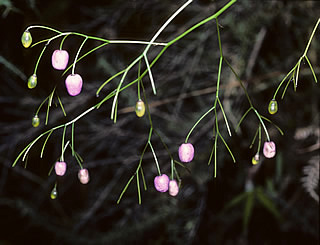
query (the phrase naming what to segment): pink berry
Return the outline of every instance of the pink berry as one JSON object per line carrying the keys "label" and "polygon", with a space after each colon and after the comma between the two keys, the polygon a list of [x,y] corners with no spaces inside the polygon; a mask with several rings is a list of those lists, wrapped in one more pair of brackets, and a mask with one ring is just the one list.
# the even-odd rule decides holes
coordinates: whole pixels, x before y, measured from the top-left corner
{"label": "pink berry", "polygon": [[176,180],[170,180],[169,185],[169,193],[171,196],[175,196],[177,195],[179,191],[179,187]]}
{"label": "pink berry", "polygon": [[65,162],[56,162],[55,165],[55,169],[56,175],[61,176],[63,176],[65,174],[67,166]]}
{"label": "pink berry", "polygon": [[263,153],[266,158],[273,158],[276,154],[276,146],[274,142],[272,141],[268,141],[270,142],[265,142],[264,145],[263,149]]}
{"label": "pink berry", "polygon": [[169,177],[165,174],[160,175],[162,176],[156,176],[154,179],[154,185],[157,191],[161,192],[165,192],[168,191],[169,185]]}
{"label": "pink berry", "polygon": [[69,58],[69,55],[67,51],[65,50],[55,50],[52,55],[52,60],[51,58],[53,68],[57,70],[64,70],[67,66]]}
{"label": "pink berry", "polygon": [[194,154],[194,148],[192,144],[190,143],[183,143],[179,148],[178,154],[179,152],[179,158],[181,162],[191,162],[193,160]]}
{"label": "pink berry", "polygon": [[80,171],[79,169],[78,176],[78,177],[80,181],[82,184],[86,184],[88,183],[90,179],[88,170],[86,169],[81,169]]}
{"label": "pink berry", "polygon": [[74,96],[79,95],[82,89],[83,81],[80,75],[78,74],[71,74],[66,78],[65,83],[66,87],[69,94],[69,95]]}

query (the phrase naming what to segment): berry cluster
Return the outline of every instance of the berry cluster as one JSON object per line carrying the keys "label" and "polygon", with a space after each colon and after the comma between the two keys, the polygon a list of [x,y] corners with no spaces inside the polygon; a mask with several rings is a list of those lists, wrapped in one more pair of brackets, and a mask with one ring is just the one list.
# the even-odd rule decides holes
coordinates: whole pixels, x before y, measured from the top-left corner
{"label": "berry cluster", "polygon": [[[55,164],[55,172],[57,176],[64,176],[66,172],[67,166],[66,162],[62,161],[57,161]],[[88,183],[90,179],[88,170],[84,168],[78,171],[78,177],[79,181],[83,184],[87,184]]]}
{"label": "berry cluster", "polygon": [[[75,96],[79,95],[82,89],[83,83],[82,77],[78,74],[74,74],[74,72],[71,73],[73,74],[68,75],[66,79],[65,80],[65,84],[67,91],[70,96]],[[69,59],[69,53],[65,50],[59,49],[61,50],[55,50],[52,55],[51,58],[51,63],[53,68],[57,70],[65,70],[67,67]],[[31,34],[29,30],[26,30],[23,34],[21,38],[22,45],[26,48],[30,47],[32,43],[32,38]],[[34,74],[29,77],[27,85],[28,85],[28,88],[32,89],[36,87],[37,85],[37,77],[36,72],[35,70]],[[39,60],[41,56],[42,55],[40,55]],[[73,66],[75,65],[74,63]]]}

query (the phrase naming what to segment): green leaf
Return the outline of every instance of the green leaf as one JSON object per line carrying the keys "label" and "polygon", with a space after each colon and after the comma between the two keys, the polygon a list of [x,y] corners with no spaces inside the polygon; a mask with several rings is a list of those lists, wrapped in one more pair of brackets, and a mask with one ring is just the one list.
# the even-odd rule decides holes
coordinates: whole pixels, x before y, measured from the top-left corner
{"label": "green leaf", "polygon": [[244,211],[243,222],[243,226],[246,232],[248,225],[251,215],[253,209],[254,199],[254,191],[252,191],[247,193],[247,198]]}
{"label": "green leaf", "polygon": [[224,208],[224,212],[225,211],[239,204],[240,203],[247,197],[248,193],[249,192],[244,192],[240,194],[235,197],[229,202],[228,202]]}
{"label": "green leaf", "polygon": [[257,188],[256,193],[257,197],[260,202],[268,211],[274,215],[274,217],[281,221],[282,220],[282,216],[281,215],[274,204],[271,199],[270,199],[266,196],[261,188]]}

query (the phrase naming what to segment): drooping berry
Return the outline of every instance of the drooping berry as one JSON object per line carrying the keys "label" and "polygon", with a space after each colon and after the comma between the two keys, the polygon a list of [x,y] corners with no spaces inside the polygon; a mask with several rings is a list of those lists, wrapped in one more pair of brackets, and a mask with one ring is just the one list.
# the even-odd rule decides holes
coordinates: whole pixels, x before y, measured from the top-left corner
{"label": "drooping berry", "polygon": [[271,114],[275,114],[278,110],[278,105],[276,100],[272,99],[269,104],[268,109],[269,113]]}
{"label": "drooping berry", "polygon": [[27,84],[29,89],[32,89],[36,87],[37,83],[37,76],[38,75],[34,74],[33,75],[29,77],[28,82]]}
{"label": "drooping berry", "polygon": [[50,196],[52,200],[53,198],[53,200],[57,198],[58,194],[56,186],[52,189]]}
{"label": "drooping berry", "polygon": [[266,158],[273,158],[276,154],[276,146],[274,142],[272,141],[268,141],[270,142],[265,142],[264,145],[263,149],[263,153]]}
{"label": "drooping berry", "polygon": [[179,187],[176,180],[170,180],[169,185],[169,193],[171,196],[175,196],[177,195],[179,191]]}
{"label": "drooping berry", "polygon": [[80,171],[79,169],[78,176],[78,177],[80,181],[82,184],[86,184],[88,183],[90,179],[88,170],[86,169],[81,169]]}
{"label": "drooping berry", "polygon": [[168,191],[169,187],[169,177],[165,174],[160,175],[162,176],[156,176],[154,179],[154,185],[157,191],[161,192],[165,192]]}
{"label": "drooping berry", "polygon": [[143,101],[142,100],[138,100],[135,107],[135,111],[137,116],[139,117],[143,117],[145,113],[145,105]]}
{"label": "drooping berry", "polygon": [[258,164],[260,159],[260,155],[258,153],[256,154],[252,157],[252,164],[254,165]]}
{"label": "drooping berry", "polygon": [[65,162],[56,162],[55,165],[55,171],[56,175],[61,176],[63,176],[65,174],[67,166]]}
{"label": "drooping berry", "polygon": [[180,161],[183,162],[191,162],[193,160],[194,154],[194,148],[192,144],[190,143],[184,143],[180,145],[178,152]]}
{"label": "drooping berry", "polygon": [[83,82],[82,77],[78,74],[71,74],[66,78],[65,83],[66,87],[69,94],[69,95],[74,96],[75,96],[81,93]]}
{"label": "drooping berry", "polygon": [[32,42],[32,38],[31,34],[27,29],[22,35],[21,39],[22,45],[26,48],[30,47],[30,46]]}
{"label": "drooping berry", "polygon": [[32,126],[34,127],[38,127],[40,123],[40,117],[39,119],[38,115],[35,115],[32,119]]}
{"label": "drooping berry", "polygon": [[55,50],[52,55],[51,61],[52,63],[53,68],[57,70],[63,70],[67,67],[69,58],[69,55],[67,51],[65,50]]}

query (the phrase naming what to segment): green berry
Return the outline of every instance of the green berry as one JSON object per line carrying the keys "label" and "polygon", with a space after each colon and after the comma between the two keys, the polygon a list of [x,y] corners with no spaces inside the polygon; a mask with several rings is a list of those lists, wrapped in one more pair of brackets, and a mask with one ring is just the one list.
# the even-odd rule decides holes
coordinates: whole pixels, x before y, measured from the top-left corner
{"label": "green berry", "polygon": [[259,154],[256,154],[256,155],[252,157],[252,164],[255,165],[259,163],[260,158]]}
{"label": "green berry", "polygon": [[268,109],[269,113],[271,114],[275,114],[278,110],[278,105],[276,100],[272,99],[269,104]]}
{"label": "green berry", "polygon": [[32,89],[36,87],[37,83],[37,76],[38,75],[34,74],[33,75],[29,77],[28,82],[28,88]]}
{"label": "green berry", "polygon": [[50,196],[52,200],[53,198],[53,200],[57,198],[58,194],[56,187],[55,186],[52,190]]}
{"label": "green berry", "polygon": [[144,116],[145,112],[145,105],[143,101],[142,100],[138,100],[136,104],[135,111],[137,116],[140,117]]}
{"label": "green berry", "polygon": [[38,127],[40,123],[40,117],[39,119],[38,115],[35,115],[32,119],[32,126],[34,127]]}
{"label": "green berry", "polygon": [[32,42],[32,38],[31,34],[27,29],[23,34],[21,38],[22,45],[26,48],[30,47],[30,46]]}

